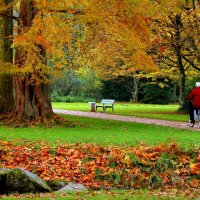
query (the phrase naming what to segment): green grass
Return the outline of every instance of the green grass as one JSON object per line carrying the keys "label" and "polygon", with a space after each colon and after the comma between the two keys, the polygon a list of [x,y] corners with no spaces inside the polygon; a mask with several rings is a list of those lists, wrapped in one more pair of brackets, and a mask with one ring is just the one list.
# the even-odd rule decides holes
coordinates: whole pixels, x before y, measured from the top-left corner
{"label": "green grass", "polygon": [[[145,199],[152,200],[175,200],[173,199],[180,200],[185,200],[185,197],[186,198],[182,192],[178,193],[171,192],[167,193],[168,192],[163,192],[163,193],[158,191],[152,192],[147,191],[149,190],[112,190],[110,191],[100,191],[80,192],[76,193],[72,192],[70,192],[66,194],[58,194],[54,193],[54,194],[26,195],[20,196],[20,199],[27,199],[27,200],[31,198],[38,199],[42,199],[46,200],[48,199],[65,200],[63,199],[71,200],[75,200],[79,199],[84,200],[124,200],[147,200]],[[19,195],[17,196],[12,196],[12,195],[2,199],[10,200],[13,199],[19,199]],[[198,194],[194,193],[196,194],[187,195],[187,199],[194,199],[194,197]]]}
{"label": "green grass", "polygon": [[[64,117],[71,122],[75,124],[75,127],[71,128],[60,127],[50,128],[44,128],[40,127],[36,128],[12,128],[0,126],[0,140],[17,140],[18,142],[26,144],[26,141],[30,142],[43,141],[53,146],[62,143],[92,143],[105,146],[113,144],[112,145],[124,146],[137,145],[141,143],[145,143],[149,145],[156,145],[163,143],[175,142],[183,148],[200,147],[200,132],[189,130],[185,130],[146,124],[141,124],[108,120],[95,119],[84,117],[78,117],[65,115]],[[171,194],[167,193],[159,194],[159,190],[156,195],[146,190],[133,191],[121,190],[114,191],[100,191],[85,193],[71,193],[64,195],[49,194],[32,196],[35,199],[74,199],[108,200],[114,199],[118,200],[131,199],[135,200],[146,199],[152,200],[163,199],[185,199],[183,192],[179,194]],[[115,108],[115,114],[131,116],[145,117],[163,119],[181,121],[187,121],[187,115],[181,115],[176,113],[178,106],[176,105],[162,105],[128,104],[116,103]],[[74,110],[89,111],[89,105],[86,103],[53,103],[53,108],[61,109]],[[30,195],[25,195],[23,199],[30,199]],[[9,196],[4,199],[14,199],[14,196]],[[192,197],[187,196],[187,199],[191,199]],[[17,200],[20,196],[16,196]],[[110,109],[108,112],[111,113]]]}
{"label": "green grass", "polygon": [[[176,121],[186,121],[188,120],[188,116],[187,114],[183,114],[177,113],[178,105],[162,105],[142,104],[122,103],[116,103],[115,105],[115,109],[114,114],[121,115],[130,116],[134,116],[148,118],[162,119]],[[54,109],[76,110],[79,111],[89,111],[89,104],[87,103],[69,103],[57,102],[53,102],[52,104]],[[111,109],[107,109],[106,113],[112,113]],[[102,112],[102,109],[98,108],[98,112]]]}
{"label": "green grass", "polygon": [[63,127],[57,128],[12,128],[4,127],[0,126],[0,140],[14,140],[18,139],[23,141],[28,140],[26,141],[42,140],[51,144],[64,143],[93,143],[106,146],[111,144],[118,145],[137,145],[141,143],[145,143],[151,145],[157,145],[161,143],[168,143],[174,141],[182,147],[200,147],[200,132],[196,131],[178,129],[167,127],[153,125],[133,123],[129,122],[123,122],[108,120],[94,119],[85,117],[65,116],[68,120],[76,124],[76,126],[72,128],[67,128]]}

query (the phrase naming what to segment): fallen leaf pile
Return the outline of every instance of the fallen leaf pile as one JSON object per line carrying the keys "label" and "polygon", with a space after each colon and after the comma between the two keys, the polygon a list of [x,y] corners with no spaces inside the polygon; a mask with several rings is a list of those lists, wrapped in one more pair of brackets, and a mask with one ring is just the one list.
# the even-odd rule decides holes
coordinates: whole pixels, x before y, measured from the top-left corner
{"label": "fallen leaf pile", "polygon": [[147,187],[152,189],[159,188],[163,188],[167,189],[172,188],[200,188],[200,149],[181,150],[176,144],[153,146],[149,146],[142,144],[138,146],[130,147],[107,146],[109,147],[96,146],[91,144],[70,144],[53,147],[46,145],[42,143],[37,145],[28,143],[25,145],[17,145],[10,142],[0,141],[0,168],[20,168],[28,170],[38,175],[46,181],[63,180],[70,182],[82,183],[89,188],[97,189],[102,188],[106,189],[115,188],[122,188],[126,189],[131,188],[141,189]]}

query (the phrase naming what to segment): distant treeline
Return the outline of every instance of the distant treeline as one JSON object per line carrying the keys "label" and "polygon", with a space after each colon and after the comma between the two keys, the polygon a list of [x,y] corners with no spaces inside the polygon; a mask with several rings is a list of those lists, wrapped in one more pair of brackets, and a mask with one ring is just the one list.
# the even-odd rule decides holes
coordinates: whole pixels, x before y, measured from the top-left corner
{"label": "distant treeline", "polygon": [[[179,87],[177,82],[173,82],[169,79],[165,78],[151,79],[153,78],[141,78],[137,83],[137,87],[135,87],[134,77],[119,77],[115,79],[102,81],[98,79],[93,72],[89,70],[87,73],[81,74],[83,73],[68,72],[65,78],[54,81],[52,85],[52,101],[59,102],[84,102],[101,100],[103,98],[109,98],[117,100],[115,101],[128,102],[136,102],[156,104],[165,104],[178,102],[179,94]],[[187,94],[195,83],[195,80],[188,82]],[[137,94],[136,97],[132,94]]]}

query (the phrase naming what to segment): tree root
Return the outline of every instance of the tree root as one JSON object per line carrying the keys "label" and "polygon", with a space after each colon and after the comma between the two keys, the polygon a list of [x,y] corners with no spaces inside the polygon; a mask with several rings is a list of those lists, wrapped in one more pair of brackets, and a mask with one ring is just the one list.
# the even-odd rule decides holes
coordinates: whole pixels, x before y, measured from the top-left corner
{"label": "tree root", "polygon": [[29,119],[24,117],[14,116],[16,117],[11,117],[10,113],[6,113],[1,115],[0,116],[0,125],[6,126],[19,128],[22,127],[63,127],[63,126],[68,128],[73,127],[75,127],[75,124],[53,113],[51,116],[47,118],[46,116],[41,117],[41,116],[36,119]]}

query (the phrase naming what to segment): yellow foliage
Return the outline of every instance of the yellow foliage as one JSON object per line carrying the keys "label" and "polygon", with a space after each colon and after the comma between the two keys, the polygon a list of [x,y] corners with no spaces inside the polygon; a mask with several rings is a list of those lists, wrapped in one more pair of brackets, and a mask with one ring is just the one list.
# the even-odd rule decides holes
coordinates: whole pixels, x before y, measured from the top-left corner
{"label": "yellow foliage", "polygon": [[[149,27],[149,17],[155,12],[146,12],[146,8],[152,6],[151,2],[147,0],[142,1],[122,0],[56,0],[52,1],[44,0],[33,0],[34,11],[27,12],[27,16],[22,17],[20,7],[21,3],[31,3],[31,1],[14,0],[13,3],[7,6],[0,0],[0,13],[4,12],[12,6],[19,12],[18,29],[15,34],[18,32],[13,41],[12,47],[16,49],[16,54],[15,63],[13,68],[13,72],[24,76],[24,74],[33,74],[33,79],[37,82],[47,81],[50,75],[58,76],[68,68],[77,68],[86,65],[93,67],[100,75],[103,71],[112,76],[125,75],[138,70],[148,71],[157,69],[147,52],[151,44],[151,37]],[[29,20],[34,14],[34,18],[30,22],[31,26],[25,23],[24,19]]]}

